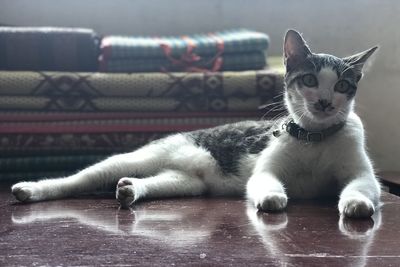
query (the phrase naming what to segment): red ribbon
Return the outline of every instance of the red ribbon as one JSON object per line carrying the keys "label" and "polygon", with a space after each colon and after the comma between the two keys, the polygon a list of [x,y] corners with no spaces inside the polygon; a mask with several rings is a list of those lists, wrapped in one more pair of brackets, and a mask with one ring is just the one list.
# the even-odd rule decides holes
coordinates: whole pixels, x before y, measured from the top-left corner
{"label": "red ribbon", "polygon": [[[204,64],[207,65],[212,64],[212,67],[210,69],[194,66],[195,63],[201,60],[201,57],[193,52],[197,45],[187,36],[182,36],[182,39],[187,42],[187,48],[185,53],[178,58],[174,58],[172,55],[172,49],[169,44],[161,43],[160,45],[163,50],[165,57],[171,62],[173,66],[175,66],[184,71],[191,72],[210,72],[208,71],[214,72],[218,71],[222,68],[223,60],[222,55],[224,51],[224,40],[213,34],[208,35],[212,37],[216,40],[217,46],[217,52],[215,56],[209,61]],[[165,72],[165,67],[161,69]]]}

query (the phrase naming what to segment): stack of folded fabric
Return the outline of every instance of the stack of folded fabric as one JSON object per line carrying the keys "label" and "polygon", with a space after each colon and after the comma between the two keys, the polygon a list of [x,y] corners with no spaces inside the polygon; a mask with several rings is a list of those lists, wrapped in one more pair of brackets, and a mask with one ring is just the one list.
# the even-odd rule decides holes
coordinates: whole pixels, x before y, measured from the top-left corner
{"label": "stack of folded fabric", "polygon": [[261,105],[277,101],[283,88],[282,75],[270,70],[256,71],[184,73],[101,73],[4,71],[0,72],[0,168],[2,179],[24,179],[60,175],[80,169],[112,154],[130,151],[143,145],[150,141],[175,132],[199,129],[236,121],[260,119],[265,111],[257,109]]}
{"label": "stack of folded fabric", "polygon": [[89,29],[73,28],[31,27],[0,27],[0,70],[32,70],[41,71],[45,70],[58,71],[97,71],[97,62],[99,47],[99,40],[94,31]]}
{"label": "stack of folded fabric", "polygon": [[268,47],[269,41],[267,34],[242,29],[220,32],[177,37],[140,37],[118,36],[108,36],[103,38],[101,44],[100,70],[106,72],[143,72],[166,71],[187,71],[200,70],[223,71],[233,70],[237,71],[242,70],[254,70],[263,69],[266,65],[266,56],[265,52]]}
{"label": "stack of folded fabric", "polygon": [[[67,175],[113,154],[131,151],[151,141],[172,133],[192,130],[244,120],[259,120],[267,111],[269,116],[277,114],[268,109],[260,110],[259,107],[280,100],[283,87],[283,73],[264,68],[266,63],[265,50],[268,45],[268,37],[264,34],[243,30],[179,38],[158,38],[104,37],[101,43],[102,56],[97,62],[99,48],[96,35],[92,30],[55,28],[6,28],[0,28],[0,99],[0,180],[11,179],[26,179]],[[99,68],[104,71],[113,73],[95,72]]]}

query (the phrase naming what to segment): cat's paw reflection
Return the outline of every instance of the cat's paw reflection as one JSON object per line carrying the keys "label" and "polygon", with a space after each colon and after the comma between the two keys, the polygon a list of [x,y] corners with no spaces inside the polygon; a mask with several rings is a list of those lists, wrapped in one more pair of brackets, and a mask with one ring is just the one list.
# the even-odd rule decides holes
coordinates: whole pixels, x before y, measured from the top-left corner
{"label": "cat's paw reflection", "polygon": [[246,212],[249,219],[251,223],[256,229],[260,230],[273,231],[280,230],[286,228],[286,227],[288,223],[288,217],[286,213],[275,213],[271,214],[263,212],[258,210],[258,211],[249,203],[248,203]]}
{"label": "cat's paw reflection", "polygon": [[286,213],[267,214],[263,212],[256,212],[257,220],[265,226],[270,231],[275,231],[285,229],[288,223],[288,218]]}
{"label": "cat's paw reflection", "polygon": [[364,219],[357,219],[346,217],[348,216],[341,215],[338,223],[339,229],[343,234],[353,239],[364,238],[369,236],[375,231],[380,228],[381,222],[381,214],[379,210],[371,217]]}
{"label": "cat's paw reflection", "polygon": [[38,214],[35,212],[36,206],[33,208],[32,209],[32,205],[26,205],[22,206],[22,204],[20,207],[12,212],[12,215],[11,219],[13,223],[18,224],[32,223],[32,222],[36,221],[37,217]]}

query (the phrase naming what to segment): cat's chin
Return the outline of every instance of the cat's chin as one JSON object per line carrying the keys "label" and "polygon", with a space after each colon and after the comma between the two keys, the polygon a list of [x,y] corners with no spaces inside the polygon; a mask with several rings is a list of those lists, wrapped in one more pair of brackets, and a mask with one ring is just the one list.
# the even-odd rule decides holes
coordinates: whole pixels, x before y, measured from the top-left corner
{"label": "cat's chin", "polygon": [[335,115],[331,115],[324,113],[312,113],[312,120],[319,122],[325,122],[330,121],[336,117]]}
{"label": "cat's chin", "polygon": [[313,119],[315,123],[325,127],[327,127],[331,126],[335,124],[341,123],[342,121],[338,116],[334,115],[328,115],[324,116],[314,117],[314,119]]}
{"label": "cat's chin", "polygon": [[303,117],[301,122],[300,123],[303,127],[309,130],[319,130],[341,122],[341,120],[339,116],[338,118],[338,113],[333,113],[331,114],[323,112],[314,112],[310,111],[306,113],[308,116]]}

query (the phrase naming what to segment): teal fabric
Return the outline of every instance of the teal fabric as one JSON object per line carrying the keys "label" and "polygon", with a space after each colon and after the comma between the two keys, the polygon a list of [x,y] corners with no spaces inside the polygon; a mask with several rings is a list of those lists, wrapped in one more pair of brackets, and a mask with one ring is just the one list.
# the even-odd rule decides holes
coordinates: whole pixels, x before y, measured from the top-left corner
{"label": "teal fabric", "polygon": [[[187,71],[184,65],[179,64],[175,64],[166,58],[137,58],[117,59],[113,59],[101,62],[100,66],[100,70],[106,72],[144,72],[173,71]],[[258,70],[266,67],[266,56],[264,52],[258,51],[260,52],[253,52],[238,54],[224,54],[222,57],[222,63],[220,71]],[[203,57],[198,61],[190,65],[190,67],[211,70],[214,63],[212,55],[207,57]]]}
{"label": "teal fabric", "polygon": [[24,172],[38,172],[44,169],[49,172],[56,171],[64,171],[75,170],[83,168],[93,164],[105,158],[107,155],[80,155],[68,156],[59,155],[55,156],[44,156],[22,157],[4,157],[0,158],[0,167],[1,173]]}
{"label": "teal fabric", "polygon": [[185,37],[180,36],[166,37],[144,37],[122,36],[108,36],[103,38],[101,46],[103,56],[107,59],[146,58],[159,58],[164,56],[165,54],[161,47],[162,43],[166,45],[171,49],[171,56],[179,56],[185,53],[190,44],[194,45],[193,53],[201,56],[208,55],[214,55],[219,51],[218,44],[222,40],[224,45],[223,53],[241,53],[255,51],[265,51],[269,45],[269,37],[264,33],[242,29],[236,29],[227,31],[217,32],[210,34],[196,34]]}

